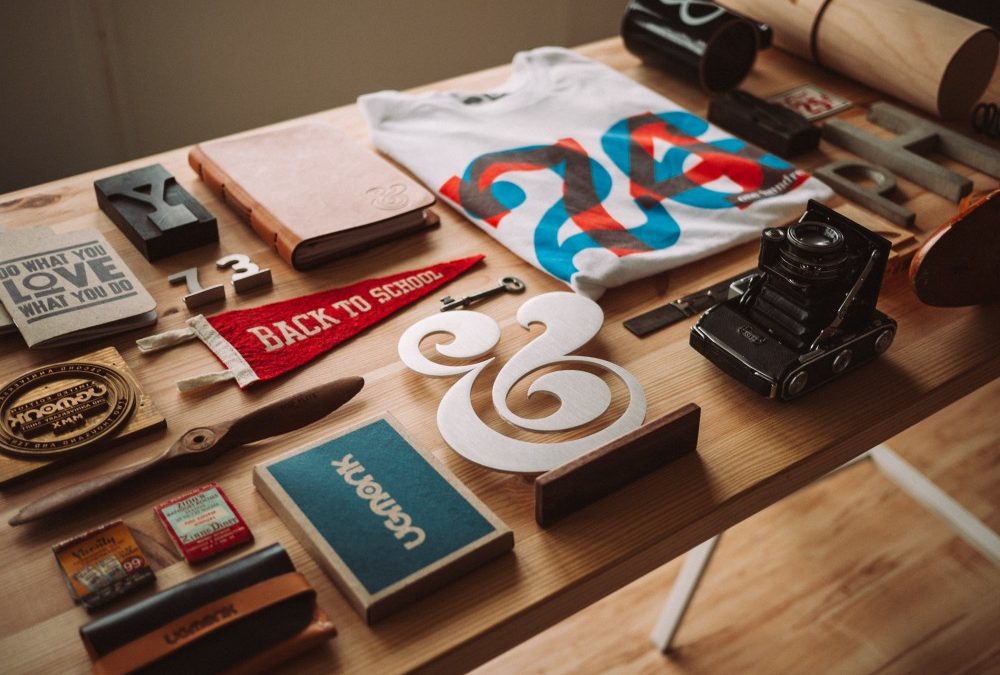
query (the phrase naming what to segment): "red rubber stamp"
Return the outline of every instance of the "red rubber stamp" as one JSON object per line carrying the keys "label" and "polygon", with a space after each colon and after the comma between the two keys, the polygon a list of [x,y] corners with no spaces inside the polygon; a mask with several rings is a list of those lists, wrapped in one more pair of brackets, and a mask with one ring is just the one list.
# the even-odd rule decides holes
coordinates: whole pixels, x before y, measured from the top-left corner
{"label": "red rubber stamp", "polygon": [[212,483],[174,498],[155,507],[154,510],[180,551],[191,564],[204,560],[236,546],[253,541],[253,536],[248,526],[217,484]]}

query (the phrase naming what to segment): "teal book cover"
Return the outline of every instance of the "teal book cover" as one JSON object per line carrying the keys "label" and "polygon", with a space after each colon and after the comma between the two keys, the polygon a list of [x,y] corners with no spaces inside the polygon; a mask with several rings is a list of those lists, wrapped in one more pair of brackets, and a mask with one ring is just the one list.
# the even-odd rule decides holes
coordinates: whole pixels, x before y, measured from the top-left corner
{"label": "teal book cover", "polygon": [[289,527],[324,565],[362,614],[373,621],[372,608],[395,606],[391,596],[398,591],[408,597],[420,594],[421,586],[436,587],[462,572],[513,547],[513,534],[497,517],[437,461],[414,446],[388,414],[323,442],[255,467],[254,482]]}

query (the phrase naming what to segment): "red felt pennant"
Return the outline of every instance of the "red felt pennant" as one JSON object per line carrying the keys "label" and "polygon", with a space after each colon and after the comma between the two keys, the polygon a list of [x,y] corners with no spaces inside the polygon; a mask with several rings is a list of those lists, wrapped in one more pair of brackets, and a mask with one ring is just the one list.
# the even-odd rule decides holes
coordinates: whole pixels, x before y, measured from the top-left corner
{"label": "red felt pennant", "polygon": [[256,382],[272,379],[308,362],[349,338],[453,279],[483,259],[483,254],[365,281],[343,287],[249,309],[235,310],[207,318],[200,315],[189,320],[187,330],[139,340],[141,351],[153,351],[194,336],[201,339],[229,369],[225,376],[196,378],[187,385],[179,383],[182,388],[190,388],[221,379],[235,379],[241,388]]}

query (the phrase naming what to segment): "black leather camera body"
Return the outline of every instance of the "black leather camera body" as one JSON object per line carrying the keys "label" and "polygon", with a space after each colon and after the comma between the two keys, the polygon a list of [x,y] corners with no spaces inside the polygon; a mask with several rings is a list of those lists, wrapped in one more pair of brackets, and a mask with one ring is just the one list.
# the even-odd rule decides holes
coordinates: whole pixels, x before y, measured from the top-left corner
{"label": "black leather camera body", "polygon": [[810,200],[806,211],[797,222],[785,228],[771,228],[763,231],[757,272],[733,285],[742,284],[742,292],[706,312],[691,330],[690,345],[725,372],[762,395],[789,401],[875,358],[889,347],[896,333],[896,322],[875,308],[890,248],[890,242],[824,205]]}

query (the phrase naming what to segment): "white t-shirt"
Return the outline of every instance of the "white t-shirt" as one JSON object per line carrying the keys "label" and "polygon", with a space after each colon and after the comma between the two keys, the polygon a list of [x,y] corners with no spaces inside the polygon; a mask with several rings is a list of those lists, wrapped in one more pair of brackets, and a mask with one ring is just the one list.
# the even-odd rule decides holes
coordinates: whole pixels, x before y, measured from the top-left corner
{"label": "white t-shirt", "polygon": [[369,123],[375,146],[410,170],[476,224],[533,265],[566,282],[586,296],[598,298],[605,289],[673,268],[757,237],[763,228],[787,223],[800,215],[809,199],[828,199],[830,188],[784,161],[736,139],[663,97],[602,64],[563,48],[545,47],[515,55],[511,79],[502,88],[489,92],[432,92],[416,96],[387,90],[362,96],[357,100]]}

